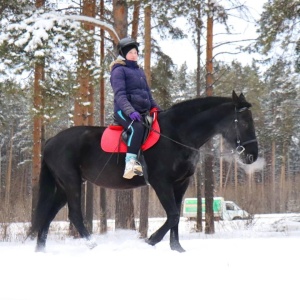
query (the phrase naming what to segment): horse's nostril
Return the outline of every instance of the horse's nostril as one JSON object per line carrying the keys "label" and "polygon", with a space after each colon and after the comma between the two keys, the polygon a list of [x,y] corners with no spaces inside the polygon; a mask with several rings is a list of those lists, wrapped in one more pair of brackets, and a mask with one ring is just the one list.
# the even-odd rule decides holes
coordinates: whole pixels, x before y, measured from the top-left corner
{"label": "horse's nostril", "polygon": [[248,160],[249,163],[253,163],[254,162],[254,158],[252,154],[248,154],[247,156]]}

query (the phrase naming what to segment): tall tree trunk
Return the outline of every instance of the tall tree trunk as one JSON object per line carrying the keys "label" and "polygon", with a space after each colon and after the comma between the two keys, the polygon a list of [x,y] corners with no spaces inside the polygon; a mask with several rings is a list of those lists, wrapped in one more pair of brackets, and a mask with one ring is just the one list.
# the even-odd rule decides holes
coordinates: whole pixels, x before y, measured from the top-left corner
{"label": "tall tree trunk", "polygon": [[[93,110],[94,104],[94,89],[91,81],[91,74],[87,65],[87,61],[93,61],[94,55],[94,46],[90,41],[86,50],[80,50],[78,53],[78,61],[79,67],[77,71],[77,77],[79,88],[76,97],[75,101],[74,114],[74,125],[89,125],[93,124],[93,118],[94,114]],[[83,3],[82,15],[90,17],[95,17],[95,0],[84,0]],[[93,24],[84,23],[82,26],[87,32],[94,31],[95,28]]]}
{"label": "tall tree trunk", "polygon": [[[101,37],[100,46],[100,58],[101,62],[100,67],[101,67],[100,74],[100,126],[104,126],[105,122],[105,82],[104,71],[105,65],[104,67],[105,51],[104,52],[105,44],[105,33],[103,29],[101,29],[100,32],[100,39]],[[107,232],[107,205],[106,192],[105,188],[101,187],[100,188],[100,233],[102,234]],[[100,0],[100,15],[103,20],[104,18],[104,0]]]}
{"label": "tall tree trunk", "polygon": [[237,158],[234,158],[234,181],[235,195],[235,199],[238,199],[238,171]]}
{"label": "tall tree trunk", "polygon": [[280,183],[279,204],[279,212],[286,212],[286,205],[287,201],[286,196],[286,147],[284,142],[283,147],[283,151],[281,159],[281,166],[280,179]]}
{"label": "tall tree trunk", "polygon": [[[104,64],[105,58],[105,32],[102,28],[100,31],[100,40],[101,38],[100,45],[100,62],[101,60],[100,67],[100,117],[100,126],[104,126],[105,122],[105,76],[104,78],[105,68]],[[100,0],[100,15],[101,19],[104,19],[104,0]]]}
{"label": "tall tree trunk", "polygon": [[[91,72],[87,66],[87,62],[93,61],[94,57],[94,44],[91,42],[86,42],[89,43],[87,49],[78,51],[78,57],[79,67],[77,71],[77,77],[79,88],[76,96],[74,108],[74,123],[77,127],[77,125],[94,125],[94,87],[92,81],[92,76]],[[93,228],[93,186],[91,182],[87,182],[85,187],[81,190],[86,192],[85,202],[85,206],[83,210],[85,213],[86,224],[89,231],[92,232]],[[84,0],[82,8],[82,16],[95,17],[96,5],[96,0]],[[95,29],[94,25],[90,23],[85,23],[81,26],[88,32],[94,31]]]}
{"label": "tall tree trunk", "polygon": [[[138,36],[138,31],[139,19],[140,11],[141,1],[139,0],[135,1],[134,2],[133,18],[132,25],[132,32],[131,37],[136,40]],[[145,19],[146,21],[146,17],[145,15]]]}
{"label": "tall tree trunk", "polygon": [[[211,234],[215,233],[214,222],[213,202],[214,192],[214,185],[213,164],[213,156],[210,154],[205,156],[205,189],[205,233],[207,234]],[[211,141],[206,142],[206,150],[210,149],[210,153],[211,151],[212,146],[213,146]]]}
{"label": "tall tree trunk", "polygon": [[[144,21],[145,33],[145,38],[144,61],[144,68],[148,84],[151,86],[151,68],[150,70],[151,62],[151,5],[146,5],[144,12],[145,17]],[[146,187],[141,188],[140,212],[140,223],[139,228],[140,236],[144,238],[147,237],[148,227],[148,218],[149,196],[149,186],[144,186]]]}
{"label": "tall tree trunk", "polygon": [[[208,12],[207,23],[207,35],[206,56],[206,95],[208,96],[212,96],[213,94],[213,18],[212,11],[213,11],[212,7],[211,7]],[[209,1],[209,6],[213,6],[214,5],[210,3],[210,0]]]}
{"label": "tall tree trunk", "polygon": [[[87,228],[92,234],[93,230],[93,213],[94,209],[93,205],[94,195],[94,185],[88,181],[86,187],[86,216]],[[88,82],[88,102],[91,104],[87,106],[88,110],[88,114],[87,121],[88,125],[94,125],[94,98],[95,92],[92,75],[89,71]],[[84,3],[87,2],[84,6],[83,13],[85,16],[95,17],[96,11],[96,0],[85,0]],[[87,61],[93,61],[95,49],[94,44],[90,44],[88,50],[88,54]],[[95,31],[95,26],[91,25],[85,25],[89,31]]]}
{"label": "tall tree trunk", "polygon": [[128,229],[135,230],[134,213],[134,208],[132,198],[133,200],[133,190],[116,190],[116,197],[115,218],[115,228],[118,229]]}
{"label": "tall tree trunk", "polygon": [[147,80],[149,87],[151,87],[151,5],[147,5],[144,10],[145,18],[144,24],[145,30],[145,39],[144,58],[144,68]]}
{"label": "tall tree trunk", "polygon": [[274,141],[272,141],[272,146],[271,165],[271,187],[272,193],[271,191],[272,196],[271,209],[271,213],[277,213],[279,212],[278,207],[278,197],[276,194],[276,162],[275,164],[276,158],[276,142]]}
{"label": "tall tree trunk", "polygon": [[202,22],[201,7],[201,3],[198,3],[197,6],[197,13],[198,15],[195,23],[196,27],[197,38],[197,42],[196,46],[197,50],[197,61],[196,80],[196,95],[199,96],[200,96],[201,90],[201,38]]}
{"label": "tall tree trunk", "polygon": [[8,153],[8,157],[7,161],[8,161],[7,167],[6,178],[5,195],[5,199],[4,212],[5,212],[4,217],[6,218],[5,222],[10,222],[10,211],[12,203],[11,203],[10,199],[11,185],[12,165],[13,142],[13,133],[14,135],[13,129],[13,125],[11,129],[11,130],[9,147],[7,153]]}
{"label": "tall tree trunk", "polygon": [[[116,191],[116,205],[115,216],[116,228],[132,229],[135,228],[134,219],[133,190],[129,191]],[[123,0],[113,0],[113,12],[114,28],[116,32],[121,39],[127,36],[128,28],[128,20],[127,22],[128,14],[128,10],[127,1]]]}
{"label": "tall tree trunk", "polygon": [[201,190],[202,186],[201,185],[202,181],[201,168],[201,163],[198,163],[196,174],[196,188],[197,206],[197,210],[196,227],[197,231],[201,232],[203,231],[202,220],[202,195]]}
{"label": "tall tree trunk", "polygon": [[2,148],[3,144],[0,144],[0,217],[1,219],[1,214],[2,208],[5,208],[3,207],[2,206],[2,202],[3,204],[2,197],[3,193],[2,192],[2,160],[3,162],[2,157]]}
{"label": "tall tree trunk", "polygon": [[107,204],[106,191],[104,188],[100,188],[100,233],[102,234],[107,232]]}
{"label": "tall tree trunk", "polygon": [[[213,200],[214,181],[213,172],[213,156],[210,154],[213,146],[211,141],[206,142],[206,153],[209,153],[205,155],[205,200],[206,206],[205,221],[205,234],[212,234],[215,232],[214,225]],[[213,96],[213,5],[209,0],[208,3],[210,7],[208,12],[207,25],[207,36],[206,59],[206,96]]]}
{"label": "tall tree trunk", "polygon": [[[202,22],[201,7],[201,3],[198,3],[196,7],[197,7],[197,18],[195,21],[196,28],[197,42],[196,46],[197,50],[197,59],[196,80],[196,95],[199,97],[201,93],[201,38]],[[196,172],[196,186],[197,208],[196,229],[199,233],[203,231],[202,220],[202,191],[201,193],[202,186],[201,161],[199,161]]]}
{"label": "tall tree trunk", "polygon": [[[41,83],[45,77],[44,65],[44,61],[40,62],[35,64],[34,77],[34,101],[33,105],[34,109],[33,124],[33,145],[32,168],[32,205],[31,218],[35,217],[34,216],[35,210],[38,198],[38,194],[39,186],[38,188],[41,163],[42,144],[44,127],[43,126],[43,118],[42,114],[43,108],[43,99]],[[44,1],[36,1],[40,6],[44,5]]]}
{"label": "tall tree trunk", "polygon": [[128,14],[128,10],[127,1],[125,0],[113,0],[113,12],[114,28],[116,32],[120,38],[121,39],[127,36],[128,28],[128,20],[127,22]]}
{"label": "tall tree trunk", "polygon": [[[223,138],[224,137],[220,136],[220,153],[221,153],[219,161],[220,165],[219,182],[219,195],[223,195],[223,185],[224,187],[223,180],[223,175],[224,171],[223,168],[224,170],[223,164],[224,160],[223,162],[223,154],[222,156],[223,150]],[[224,189],[225,191],[225,186]]]}
{"label": "tall tree trunk", "polygon": [[148,229],[148,220],[149,200],[149,186],[146,186],[141,188],[140,199],[140,217],[139,230],[140,236],[141,238],[145,238],[147,237]]}

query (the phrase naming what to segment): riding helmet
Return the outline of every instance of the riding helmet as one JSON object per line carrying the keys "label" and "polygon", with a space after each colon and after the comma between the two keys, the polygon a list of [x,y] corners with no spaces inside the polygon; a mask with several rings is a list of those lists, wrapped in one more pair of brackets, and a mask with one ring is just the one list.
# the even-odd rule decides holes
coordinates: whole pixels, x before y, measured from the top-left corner
{"label": "riding helmet", "polygon": [[131,49],[136,48],[137,52],[138,52],[139,43],[137,43],[134,39],[127,37],[120,40],[117,46],[118,53],[124,57],[125,59],[127,54]]}

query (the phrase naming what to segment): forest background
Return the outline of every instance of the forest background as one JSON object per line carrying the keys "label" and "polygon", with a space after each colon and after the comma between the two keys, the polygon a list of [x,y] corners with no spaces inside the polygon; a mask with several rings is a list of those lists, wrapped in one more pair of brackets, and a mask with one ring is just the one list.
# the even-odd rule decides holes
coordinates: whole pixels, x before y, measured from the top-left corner
{"label": "forest background", "polygon": [[[141,43],[140,63],[144,67],[154,97],[163,109],[183,100],[209,94],[221,96],[230,96],[233,90],[243,93],[252,106],[263,167],[250,172],[231,155],[226,156],[222,139],[218,137],[212,141],[214,194],[234,201],[252,214],[263,213],[300,212],[300,121],[300,75],[300,3],[296,0],[269,0],[264,5],[257,26],[257,39],[238,38],[233,34],[232,19],[242,19],[247,22],[254,22],[249,9],[242,1],[235,0],[213,1],[170,1],[154,0],[150,1],[58,0],[49,1],[41,0],[2,0],[0,6],[0,179],[0,223],[30,221],[35,206],[42,149],[45,141],[63,129],[76,125],[107,125],[113,122],[112,117],[113,94],[109,82],[109,65],[115,58],[118,39],[129,35]],[[91,219],[104,220],[101,231],[105,231],[105,219],[110,218],[120,218],[119,227],[135,227],[126,216],[137,217],[146,212],[148,217],[162,217],[164,213],[152,189],[123,192],[101,189],[84,183],[85,195],[82,205],[87,222],[92,227]],[[189,39],[195,48],[195,70],[185,63],[178,66],[163,51],[158,42],[167,38],[171,40]],[[193,179],[186,195],[195,197],[203,187],[197,176],[206,177],[203,169]],[[209,33],[212,38],[221,34],[225,36],[227,41],[213,44],[211,54],[218,49],[218,55],[207,58]],[[234,59],[235,55],[244,51],[246,53],[260,53],[261,60],[253,59],[246,64]],[[234,45],[232,62],[222,61],[222,48],[227,56],[227,45]],[[208,25],[217,24],[224,31],[215,33]],[[59,213],[58,219],[67,219],[67,207]],[[178,18],[184,18],[186,22],[185,29],[178,27]],[[200,170],[206,155],[204,150],[199,165]],[[207,72],[208,63],[213,67],[213,72]]]}

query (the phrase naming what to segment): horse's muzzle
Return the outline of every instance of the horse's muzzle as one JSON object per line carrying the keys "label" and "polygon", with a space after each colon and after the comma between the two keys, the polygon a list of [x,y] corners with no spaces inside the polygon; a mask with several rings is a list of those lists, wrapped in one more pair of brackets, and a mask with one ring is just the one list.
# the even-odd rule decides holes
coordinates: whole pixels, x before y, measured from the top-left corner
{"label": "horse's muzzle", "polygon": [[258,144],[256,140],[255,138],[255,140],[251,140],[242,144],[244,146],[239,146],[244,148],[244,151],[240,152],[242,153],[239,153],[243,163],[247,164],[251,164],[255,162],[257,160],[258,156]]}
{"label": "horse's muzzle", "polygon": [[257,160],[258,156],[258,147],[250,147],[252,148],[251,151],[247,151],[247,148],[244,152],[242,156],[242,159],[245,164],[251,164],[255,162]]}
{"label": "horse's muzzle", "polygon": [[253,155],[251,154],[247,154],[246,157],[246,163],[248,164],[252,164],[255,160]]}

